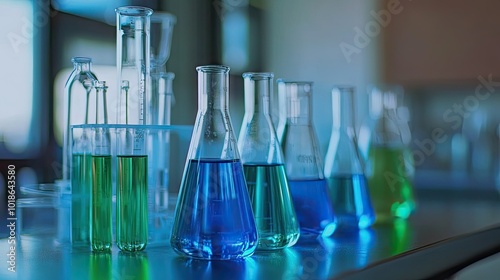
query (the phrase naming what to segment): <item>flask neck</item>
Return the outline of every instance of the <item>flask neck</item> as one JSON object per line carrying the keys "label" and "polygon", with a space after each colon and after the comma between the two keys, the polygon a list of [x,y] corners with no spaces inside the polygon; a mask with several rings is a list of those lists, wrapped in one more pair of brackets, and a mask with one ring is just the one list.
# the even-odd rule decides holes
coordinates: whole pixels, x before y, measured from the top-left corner
{"label": "flask neck", "polygon": [[287,119],[287,123],[291,125],[310,125],[312,121],[312,107],[311,84],[307,83],[303,83],[299,84],[295,83],[287,84],[286,94],[287,100],[286,105]]}
{"label": "flask neck", "polygon": [[252,115],[256,114],[268,116],[270,117],[270,99],[272,87],[272,75],[266,77],[251,75],[244,77],[245,108],[245,114],[249,114]]}
{"label": "flask neck", "polygon": [[78,72],[90,72],[91,70],[91,63],[89,62],[74,62],[74,70]]}
{"label": "flask neck", "polygon": [[354,124],[355,112],[353,102],[354,89],[350,87],[339,87],[332,90],[332,104],[333,124],[333,128],[337,130],[353,130]]}
{"label": "flask neck", "polygon": [[213,68],[203,67],[198,69],[198,98],[199,110],[204,111],[218,110],[223,111],[228,111],[228,106],[227,102],[228,98],[228,87],[229,83],[228,76],[228,71],[225,71],[225,68],[214,67]]}

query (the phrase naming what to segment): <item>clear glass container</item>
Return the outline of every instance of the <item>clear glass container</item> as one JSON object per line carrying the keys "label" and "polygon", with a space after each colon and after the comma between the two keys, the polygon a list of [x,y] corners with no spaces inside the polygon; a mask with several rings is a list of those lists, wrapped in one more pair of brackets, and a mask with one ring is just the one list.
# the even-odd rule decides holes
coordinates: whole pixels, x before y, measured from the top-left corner
{"label": "clear glass container", "polygon": [[150,8],[135,6],[124,6],[116,9],[117,29],[117,57],[118,85],[122,85],[119,94],[118,124],[147,124],[147,120],[148,114],[147,109],[148,95],[150,80],[150,18],[153,12]]}
{"label": "clear glass container", "polygon": [[337,227],[337,223],[331,199],[329,195],[328,185],[323,173],[323,161],[319,149],[317,137],[312,120],[312,96],[313,82],[287,81],[279,79],[278,83],[281,90],[278,95],[285,95],[286,99],[284,106],[280,110],[286,110],[286,123],[282,128],[282,137],[280,141],[285,160],[286,173],[296,213],[298,217],[301,230],[301,236],[315,236],[320,235],[324,237],[332,236]]}
{"label": "clear glass container", "polygon": [[299,225],[293,205],[286,176],[283,156],[270,115],[270,98],[272,90],[273,73],[244,73],[245,113],[238,140],[238,148],[241,154],[241,159],[257,226],[259,239],[258,250],[271,250],[280,249],[294,245],[299,237]]}
{"label": "clear glass container", "polygon": [[165,103],[166,91],[171,93],[172,81],[175,76],[172,72],[166,72],[166,63],[169,59],[173,32],[176,21],[176,17],[172,14],[165,12],[155,12],[151,17],[150,40],[151,44],[150,51],[151,53],[150,57],[151,61],[150,65],[151,81],[151,94],[148,102],[149,106],[150,118],[149,124],[155,125],[170,124],[170,120],[165,118],[170,116],[171,103]]}
{"label": "clear glass container", "polygon": [[[73,145],[71,142],[73,138],[70,135],[70,125],[87,124],[90,104],[89,103],[89,96],[93,89],[93,85],[97,80],[96,75],[92,72],[91,67],[92,59],[88,57],[72,57],[73,69],[65,84],[65,116],[66,116],[63,134],[63,180],[70,180],[70,169],[72,157],[72,153],[71,149]],[[85,106],[83,111],[81,106]]]}
{"label": "clear glass container", "polygon": [[181,255],[199,259],[216,260],[240,259],[252,255],[257,247],[258,239],[255,223],[236,140],[230,118],[228,106],[229,92],[229,68],[224,66],[210,65],[197,67],[198,75],[198,109],[176,207],[173,229],[170,241],[173,249]]}
{"label": "clear glass container", "polygon": [[398,109],[402,108],[403,90],[398,86],[374,86],[370,92],[370,115],[374,123],[369,142],[368,157],[366,164],[366,176],[368,180],[369,190],[376,216],[376,223],[392,222],[396,218],[407,219],[415,209],[415,200],[412,180],[414,168],[413,158],[409,146],[411,135],[407,121],[398,115]]}
{"label": "clear glass container", "polygon": [[[92,251],[111,251],[112,241],[112,177],[111,135],[108,129],[100,127],[89,129],[83,129],[84,133],[89,133],[92,140],[91,161],[91,191],[90,223],[91,225],[91,239]],[[107,107],[106,99],[107,87],[105,81],[97,81],[95,84],[95,96],[92,95],[92,99],[95,99],[95,113],[91,116],[94,124],[105,125],[108,123]]]}
{"label": "clear glass container", "polygon": [[368,188],[361,157],[358,149],[356,133],[354,127],[355,113],[353,104],[354,88],[352,87],[339,86],[332,89],[332,104],[333,122],[331,135],[325,159],[325,165],[324,172],[328,182],[330,193],[338,223],[339,229],[363,229],[371,226],[375,222],[375,217]]}
{"label": "clear glass container", "polygon": [[[151,122],[151,115],[148,111],[151,93],[150,86],[150,31],[152,10],[146,7],[132,6],[116,8],[117,20],[117,59],[118,81],[121,86],[119,99],[120,103],[118,120],[119,124],[136,125],[145,125]],[[148,239],[148,203],[154,199],[148,195],[148,161],[146,131],[139,127],[120,129],[118,137],[116,195],[117,202],[116,206],[117,244],[121,251],[139,251],[145,249]]]}

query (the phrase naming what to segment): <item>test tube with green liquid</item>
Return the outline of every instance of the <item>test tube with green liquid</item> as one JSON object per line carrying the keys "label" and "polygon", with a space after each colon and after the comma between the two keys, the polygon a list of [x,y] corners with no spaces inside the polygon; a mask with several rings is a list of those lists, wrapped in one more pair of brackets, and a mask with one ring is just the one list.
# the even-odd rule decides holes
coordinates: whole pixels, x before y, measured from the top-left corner
{"label": "test tube with green liquid", "polygon": [[111,250],[112,242],[112,165],[110,132],[107,126],[106,95],[107,85],[103,82],[99,81],[96,85],[96,126],[92,128],[93,135],[92,162],[92,169],[91,220],[91,246],[93,251],[98,252],[107,252]]}
{"label": "test tube with green liquid", "polygon": [[144,137],[146,132],[142,129],[138,128],[127,128],[122,138],[122,144],[118,155],[117,190],[116,214],[117,230],[117,246],[123,251],[133,252],[142,250],[146,247],[148,238],[148,157],[146,153]]}

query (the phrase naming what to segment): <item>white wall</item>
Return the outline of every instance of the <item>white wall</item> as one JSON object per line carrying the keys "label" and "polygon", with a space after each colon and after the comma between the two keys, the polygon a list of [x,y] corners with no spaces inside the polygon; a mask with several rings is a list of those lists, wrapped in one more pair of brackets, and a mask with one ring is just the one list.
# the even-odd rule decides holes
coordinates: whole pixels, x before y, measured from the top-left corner
{"label": "white wall", "polygon": [[[265,39],[265,67],[267,71],[273,71],[276,78],[283,78],[299,80],[309,80],[315,82],[313,95],[314,121],[322,151],[325,155],[331,131],[332,117],[330,92],[334,84],[353,85],[357,87],[357,98],[358,124],[367,112],[366,97],[366,85],[370,83],[379,82],[381,74],[380,44],[382,40],[382,30],[376,36],[374,31],[364,43],[366,46],[358,48],[362,44],[355,44],[356,28],[363,30],[368,26],[376,32],[376,24],[381,29],[371,13],[380,11],[376,1],[356,0],[315,0],[311,1],[299,0],[275,0],[266,2],[267,35]],[[350,63],[339,46],[343,42],[356,48],[360,51],[349,56]]]}

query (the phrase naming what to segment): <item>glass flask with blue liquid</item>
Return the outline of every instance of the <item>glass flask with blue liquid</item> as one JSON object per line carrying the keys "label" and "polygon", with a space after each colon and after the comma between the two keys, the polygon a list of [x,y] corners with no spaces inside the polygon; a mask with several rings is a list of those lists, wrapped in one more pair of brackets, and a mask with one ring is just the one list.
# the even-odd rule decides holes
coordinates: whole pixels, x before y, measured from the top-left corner
{"label": "glass flask with blue liquid", "polygon": [[293,246],[300,236],[299,225],[294,208],[286,176],[283,156],[270,115],[270,98],[272,90],[273,73],[244,73],[245,114],[238,139],[238,149],[240,153],[246,180],[259,237],[257,250],[275,250]]}
{"label": "glass flask with blue liquid", "polygon": [[339,229],[364,229],[369,227],[375,222],[375,216],[360,154],[357,143],[357,139],[354,126],[355,113],[353,103],[354,88],[346,86],[333,87],[332,94],[332,104],[333,122],[329,145],[325,159],[325,163],[324,174],[327,179],[331,197],[338,222]]}
{"label": "glass flask with blue liquid", "polygon": [[192,258],[210,260],[222,260],[241,259],[252,255],[256,249],[258,241],[258,236],[244,174],[228,109],[229,68],[224,66],[211,65],[197,67],[198,75],[198,110],[179,192],[171,238],[170,242],[172,247],[178,254]]}
{"label": "glass flask with blue liquid", "polygon": [[279,98],[285,98],[283,107],[278,110],[286,110],[286,123],[280,127],[280,141],[284,156],[287,177],[295,209],[299,222],[302,237],[311,237],[318,236],[327,237],[332,235],[338,227],[331,199],[329,195],[328,185],[323,173],[323,162],[319,150],[318,141],[312,120],[312,82],[287,81],[278,79]]}

